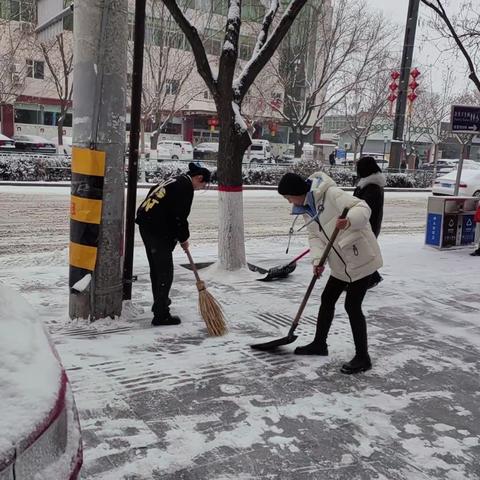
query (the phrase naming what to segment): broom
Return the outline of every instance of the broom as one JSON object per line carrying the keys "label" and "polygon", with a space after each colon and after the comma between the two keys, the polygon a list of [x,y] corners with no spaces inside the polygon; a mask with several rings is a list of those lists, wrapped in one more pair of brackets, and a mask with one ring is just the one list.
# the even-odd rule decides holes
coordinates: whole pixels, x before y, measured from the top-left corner
{"label": "broom", "polygon": [[190,252],[188,248],[184,250],[188,258],[196,279],[196,284],[199,295],[199,309],[202,317],[206,325],[209,335],[214,336],[219,336],[223,335],[227,332],[227,328],[222,309],[217,301],[207,290],[204,282],[200,278],[196,267]]}

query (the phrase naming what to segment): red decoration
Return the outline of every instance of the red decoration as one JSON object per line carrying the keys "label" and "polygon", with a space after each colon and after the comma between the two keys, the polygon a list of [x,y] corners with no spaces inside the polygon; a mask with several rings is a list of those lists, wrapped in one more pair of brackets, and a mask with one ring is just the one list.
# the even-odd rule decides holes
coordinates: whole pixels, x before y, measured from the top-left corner
{"label": "red decoration", "polygon": [[392,103],[397,99],[397,95],[396,95],[393,93],[392,93],[386,98]]}
{"label": "red decoration", "polygon": [[418,99],[418,96],[413,92],[411,93],[406,97],[411,101],[409,102],[414,102],[417,97]]}
{"label": "red decoration", "polygon": [[410,74],[414,80],[421,74],[419,70],[416,68],[415,68],[411,70]]}
{"label": "red decoration", "polygon": [[394,81],[400,77],[400,73],[398,71],[394,71],[391,73],[391,77]]}
{"label": "red decoration", "polygon": [[419,83],[414,80],[409,84],[409,86],[412,90],[413,92],[419,85]]}
{"label": "red decoration", "polygon": [[398,84],[394,82],[393,82],[389,84],[389,89],[393,92],[395,92],[396,89],[398,89]]}
{"label": "red decoration", "polygon": [[277,131],[278,131],[278,124],[274,122],[269,122],[268,126],[272,136],[275,136]]}

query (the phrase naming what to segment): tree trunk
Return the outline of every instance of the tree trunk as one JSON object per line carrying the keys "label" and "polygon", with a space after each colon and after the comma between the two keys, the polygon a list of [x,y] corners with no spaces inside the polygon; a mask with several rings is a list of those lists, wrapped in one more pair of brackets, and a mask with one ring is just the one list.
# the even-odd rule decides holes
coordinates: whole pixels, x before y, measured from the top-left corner
{"label": "tree trunk", "polygon": [[[66,113],[66,109],[62,104],[60,115],[58,119],[57,128],[57,133],[58,145],[59,147],[63,146],[63,128],[65,120]],[[57,153],[62,153],[61,150],[63,149],[59,148],[59,152]]]}
{"label": "tree trunk", "polygon": [[292,128],[292,134],[294,145],[294,157],[299,159],[302,157],[303,151],[304,139],[301,131],[301,127],[295,126],[293,127]]}
{"label": "tree trunk", "polygon": [[358,139],[355,139],[354,142],[353,160],[354,165],[355,164],[357,159],[357,155],[358,147],[359,144]]}
{"label": "tree trunk", "polygon": [[235,117],[231,105],[222,105],[217,108],[220,126],[219,150],[217,163],[218,167],[217,171],[218,181],[219,209],[218,255],[221,268],[230,271],[236,270],[246,266],[246,261],[244,231],[242,180],[242,164],[243,156],[251,141],[247,131],[240,131],[235,122]]}
{"label": "tree trunk", "polygon": [[154,133],[151,135],[150,140],[150,146],[151,150],[155,150],[157,149],[159,134],[160,136],[161,117],[160,113],[157,112],[155,116],[155,125],[156,125]]}

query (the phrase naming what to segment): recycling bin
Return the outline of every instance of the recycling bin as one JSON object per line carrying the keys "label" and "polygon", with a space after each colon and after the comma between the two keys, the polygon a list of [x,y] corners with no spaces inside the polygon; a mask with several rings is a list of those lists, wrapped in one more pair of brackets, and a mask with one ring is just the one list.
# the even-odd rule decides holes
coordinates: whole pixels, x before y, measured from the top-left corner
{"label": "recycling bin", "polygon": [[455,197],[449,196],[443,197],[433,196],[428,198],[426,229],[425,243],[438,249],[457,248],[472,246],[475,241],[475,212],[480,199],[476,197]]}

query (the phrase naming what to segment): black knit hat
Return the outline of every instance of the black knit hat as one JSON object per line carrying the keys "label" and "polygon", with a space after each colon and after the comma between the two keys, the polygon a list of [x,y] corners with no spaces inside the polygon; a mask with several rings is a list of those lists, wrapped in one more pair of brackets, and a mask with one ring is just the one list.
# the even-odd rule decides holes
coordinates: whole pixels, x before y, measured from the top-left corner
{"label": "black knit hat", "polygon": [[381,172],[380,168],[373,157],[369,156],[366,156],[359,159],[356,165],[357,174],[359,178],[364,178],[376,173]]}
{"label": "black knit hat", "polygon": [[298,196],[306,194],[310,189],[308,184],[300,175],[293,173],[286,173],[281,179],[278,186],[278,193],[282,195],[294,195]]}
{"label": "black knit hat", "polygon": [[204,182],[209,183],[211,179],[211,171],[204,167],[202,167],[198,164],[194,162],[190,162],[188,166],[189,166],[189,169],[187,173],[190,177],[197,176],[202,176]]}

